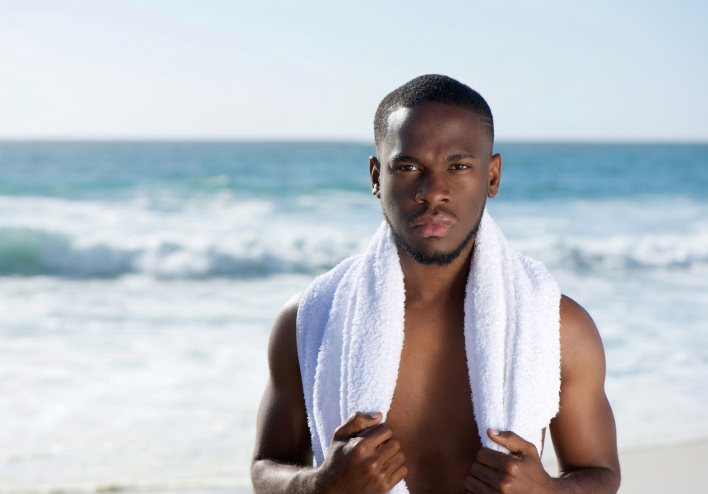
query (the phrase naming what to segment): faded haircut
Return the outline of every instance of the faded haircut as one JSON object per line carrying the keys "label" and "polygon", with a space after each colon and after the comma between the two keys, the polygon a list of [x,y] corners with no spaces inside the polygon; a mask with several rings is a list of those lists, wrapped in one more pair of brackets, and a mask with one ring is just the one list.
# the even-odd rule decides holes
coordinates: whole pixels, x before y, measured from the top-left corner
{"label": "faded haircut", "polygon": [[444,75],[429,74],[417,77],[396,89],[383,98],[377,109],[374,120],[374,131],[376,147],[386,137],[388,118],[390,114],[401,108],[410,108],[421,103],[441,103],[466,109],[471,111],[479,117],[488,136],[493,144],[494,136],[494,130],[492,113],[487,103],[479,93],[463,83]]}

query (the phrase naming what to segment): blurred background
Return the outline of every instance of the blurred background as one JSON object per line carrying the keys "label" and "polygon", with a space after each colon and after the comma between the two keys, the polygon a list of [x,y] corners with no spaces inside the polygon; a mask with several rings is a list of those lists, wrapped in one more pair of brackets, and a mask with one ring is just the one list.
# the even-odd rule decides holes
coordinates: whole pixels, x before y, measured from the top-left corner
{"label": "blurred background", "polygon": [[515,247],[546,264],[564,291],[591,312],[601,332],[607,355],[607,391],[618,422],[619,446],[624,450],[708,437],[708,30],[708,4],[695,1],[540,2],[360,2],[337,5],[331,2],[153,1],[0,1],[0,424],[0,492],[15,493],[138,490],[227,490],[247,493],[257,405],[267,377],[265,348],[273,318],[290,296],[345,257],[363,250],[382,218],[378,202],[370,195],[367,157],[374,153],[372,123],[377,104],[389,91],[423,73],[446,73],[478,90],[491,105],[503,167],[501,194],[487,206]]}

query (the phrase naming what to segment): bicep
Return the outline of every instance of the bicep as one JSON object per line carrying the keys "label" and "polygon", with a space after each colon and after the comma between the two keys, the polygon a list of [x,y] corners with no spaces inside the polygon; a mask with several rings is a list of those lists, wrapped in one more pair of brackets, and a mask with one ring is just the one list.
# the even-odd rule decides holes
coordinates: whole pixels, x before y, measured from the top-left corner
{"label": "bicep", "polygon": [[272,330],[268,348],[269,378],[260,405],[258,413],[254,461],[262,459],[271,459],[294,464],[309,465],[312,461],[312,453],[296,345],[296,321],[298,297],[296,296],[287,304],[278,317]]}
{"label": "bicep", "polygon": [[551,421],[550,427],[551,435],[561,471],[566,472],[578,468],[595,466],[618,469],[615,423],[611,408],[604,391],[605,369],[604,351],[597,328],[588,314],[577,303],[564,296],[561,302],[561,387],[559,414]]}

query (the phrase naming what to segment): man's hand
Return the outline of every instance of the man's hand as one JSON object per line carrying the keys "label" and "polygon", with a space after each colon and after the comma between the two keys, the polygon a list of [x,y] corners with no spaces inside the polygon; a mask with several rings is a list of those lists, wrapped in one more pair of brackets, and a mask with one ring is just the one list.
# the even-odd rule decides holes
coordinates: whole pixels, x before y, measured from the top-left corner
{"label": "man's hand", "polygon": [[357,412],[336,430],[324,462],[319,468],[318,492],[329,494],[381,494],[387,492],[407,475],[407,468],[403,465],[404,457],[400,450],[400,443],[393,436],[392,430],[386,423],[379,423],[382,417],[381,413],[366,414]]}
{"label": "man's hand", "polygon": [[545,472],[536,448],[533,444],[526,441],[511,431],[499,432],[489,428],[487,432],[491,440],[507,448],[511,453],[509,455],[486,448],[481,448],[477,455],[477,460],[473,465],[471,469],[472,476],[465,479],[465,487],[475,494],[502,493],[509,494],[522,493],[520,494],[548,493],[553,491],[553,479]]}

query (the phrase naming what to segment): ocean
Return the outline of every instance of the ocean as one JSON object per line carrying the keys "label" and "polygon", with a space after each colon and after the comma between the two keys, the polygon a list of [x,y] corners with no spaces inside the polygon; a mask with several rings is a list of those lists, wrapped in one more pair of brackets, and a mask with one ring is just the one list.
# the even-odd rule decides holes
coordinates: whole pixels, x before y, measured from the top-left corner
{"label": "ocean", "polygon": [[[248,491],[256,412],[267,375],[266,348],[270,327],[283,304],[312,280],[347,256],[362,251],[382,218],[378,201],[369,193],[368,156],[376,151],[369,144],[322,142],[0,142],[0,424],[0,492],[226,489]],[[495,147],[503,156],[502,190],[487,206],[515,248],[545,263],[565,293],[589,310],[601,332],[607,356],[607,393],[616,416],[620,448],[669,443],[708,434],[708,144],[663,144],[499,143]]]}

